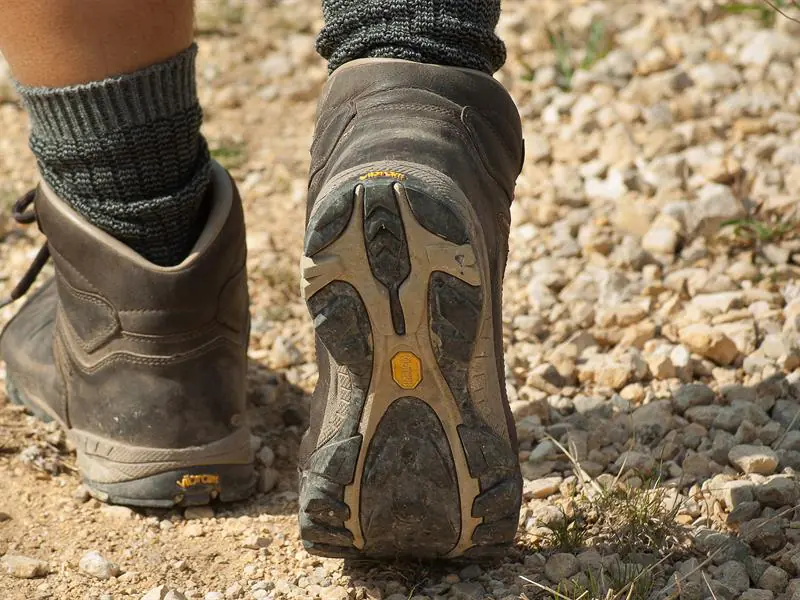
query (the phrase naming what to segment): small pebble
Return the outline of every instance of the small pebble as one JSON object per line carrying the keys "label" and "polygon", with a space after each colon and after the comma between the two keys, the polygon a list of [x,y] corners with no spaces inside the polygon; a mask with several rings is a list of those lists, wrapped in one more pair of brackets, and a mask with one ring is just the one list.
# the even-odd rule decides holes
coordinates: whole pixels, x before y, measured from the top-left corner
{"label": "small pebble", "polygon": [[778,465],[778,457],[772,449],[766,446],[743,445],[733,446],[729,452],[728,457],[731,464],[737,467],[746,474],[753,473],[764,475],[769,475],[773,473]]}
{"label": "small pebble", "polygon": [[193,506],[185,509],[184,514],[185,519],[189,520],[202,519],[212,519],[215,515],[213,508],[209,506]]}
{"label": "small pebble", "polygon": [[95,551],[89,551],[82,556],[79,562],[79,569],[84,573],[98,579],[104,580],[118,576],[121,572],[119,568],[116,564],[105,559],[102,555]]}
{"label": "small pebble", "polygon": [[49,572],[49,567],[47,562],[38,559],[20,555],[6,554],[0,561],[5,568],[5,570],[10,576],[22,579],[31,579],[46,576]]}
{"label": "small pebble", "polygon": [[270,467],[274,464],[275,458],[275,454],[273,450],[268,446],[263,446],[258,452],[256,456],[257,460],[265,467]]}
{"label": "small pebble", "polygon": [[275,469],[266,467],[260,470],[259,485],[259,491],[262,493],[268,493],[274,489],[278,481],[279,473]]}

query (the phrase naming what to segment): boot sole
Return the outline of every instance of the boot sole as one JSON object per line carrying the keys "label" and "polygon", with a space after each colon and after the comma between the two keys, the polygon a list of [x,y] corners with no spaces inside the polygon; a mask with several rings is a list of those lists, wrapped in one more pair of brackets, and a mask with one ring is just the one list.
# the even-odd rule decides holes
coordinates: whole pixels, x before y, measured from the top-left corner
{"label": "boot sole", "polygon": [[330,356],[331,374],[327,398],[326,414],[317,446],[300,475],[300,531],[306,549],[313,554],[331,557],[489,558],[503,555],[516,534],[521,497],[521,476],[509,433],[501,387],[505,383],[494,345],[493,303],[488,257],[480,225],[466,197],[447,177],[414,164],[375,164],[341,174],[321,192],[310,217],[302,263],[302,290],[319,338]]}
{"label": "boot sole", "polygon": [[164,449],[135,447],[70,428],[48,409],[46,404],[23,392],[9,376],[7,380],[7,395],[12,403],[24,406],[35,416],[45,422],[58,422],[77,449],[78,466],[84,484],[92,496],[106,503],[140,507],[169,508],[177,506],[189,506],[204,505],[216,500],[227,502],[243,500],[251,496],[255,489],[257,481],[250,456],[249,433],[243,429],[222,440],[207,445],[184,449]]}

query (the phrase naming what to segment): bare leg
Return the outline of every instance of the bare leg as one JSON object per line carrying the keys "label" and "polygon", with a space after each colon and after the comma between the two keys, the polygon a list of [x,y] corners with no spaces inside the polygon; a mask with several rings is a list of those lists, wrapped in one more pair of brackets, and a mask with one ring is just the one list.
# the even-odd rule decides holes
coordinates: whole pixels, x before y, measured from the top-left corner
{"label": "bare leg", "polygon": [[193,0],[6,0],[3,4],[0,22],[0,50],[7,59],[16,78],[26,85],[56,87],[101,80],[109,76],[132,72],[175,55],[191,44],[193,33]]}

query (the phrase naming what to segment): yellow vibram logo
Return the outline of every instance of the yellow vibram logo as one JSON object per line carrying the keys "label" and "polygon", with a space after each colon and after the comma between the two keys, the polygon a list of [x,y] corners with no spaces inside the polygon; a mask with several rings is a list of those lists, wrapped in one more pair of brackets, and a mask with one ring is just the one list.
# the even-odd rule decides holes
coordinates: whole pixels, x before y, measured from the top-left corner
{"label": "yellow vibram logo", "polygon": [[411,352],[401,351],[396,354],[391,360],[392,376],[395,382],[403,389],[412,389],[416,388],[422,379],[421,362],[419,358]]}
{"label": "yellow vibram logo", "polygon": [[176,484],[183,489],[200,485],[209,485],[218,486],[220,479],[219,475],[213,474],[196,474],[198,475],[185,474]]}
{"label": "yellow vibram logo", "polygon": [[397,179],[401,181],[406,180],[406,175],[402,173],[394,171],[375,171],[364,174],[358,178],[362,181],[374,178],[383,177],[388,177]]}

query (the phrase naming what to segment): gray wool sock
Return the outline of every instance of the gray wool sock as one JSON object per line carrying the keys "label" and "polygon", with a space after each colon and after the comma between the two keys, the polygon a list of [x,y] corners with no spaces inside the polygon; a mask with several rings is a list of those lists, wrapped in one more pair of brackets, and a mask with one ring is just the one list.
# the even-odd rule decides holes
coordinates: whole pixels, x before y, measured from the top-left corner
{"label": "gray wool sock", "polygon": [[328,60],[331,72],[350,60],[370,57],[395,58],[421,62],[476,69],[491,74],[501,67],[505,61],[506,53],[504,43],[493,33],[500,15],[500,0],[322,0],[325,25],[317,40],[317,51]]}
{"label": "gray wool sock", "polygon": [[155,264],[166,266],[177,264],[188,255],[202,227],[199,221],[204,196],[210,180],[210,158],[206,142],[200,133],[202,113],[197,96],[194,67],[197,48],[193,45],[175,57],[133,73],[112,77],[101,81],[62,88],[35,88],[17,85],[31,122],[30,145],[37,159],[41,175],[57,194],[88,221],[123,242]]}

